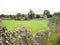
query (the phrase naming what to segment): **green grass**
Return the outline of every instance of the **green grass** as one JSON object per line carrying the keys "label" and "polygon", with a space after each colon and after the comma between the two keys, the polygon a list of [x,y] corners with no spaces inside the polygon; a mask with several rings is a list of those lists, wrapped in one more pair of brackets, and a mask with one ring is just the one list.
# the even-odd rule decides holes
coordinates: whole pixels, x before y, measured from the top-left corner
{"label": "green grass", "polygon": [[40,30],[46,30],[48,26],[47,25],[48,21],[46,20],[33,20],[21,21],[9,20],[3,20],[4,27],[5,26],[6,26],[8,30],[13,30],[18,27],[21,26],[23,26],[29,29],[31,29],[29,30],[33,33],[31,34],[34,34]]}
{"label": "green grass", "polygon": [[49,44],[51,45],[55,45],[57,36],[59,36],[60,35],[60,31],[56,31],[58,32],[52,32],[50,37],[50,41]]}

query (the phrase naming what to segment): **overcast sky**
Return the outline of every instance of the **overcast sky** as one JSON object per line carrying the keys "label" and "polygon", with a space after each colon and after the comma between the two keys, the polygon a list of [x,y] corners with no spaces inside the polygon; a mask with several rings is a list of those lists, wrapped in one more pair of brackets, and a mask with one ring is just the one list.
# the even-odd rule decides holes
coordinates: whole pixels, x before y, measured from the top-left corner
{"label": "overcast sky", "polygon": [[60,0],[0,0],[0,14],[13,14],[22,13],[27,14],[29,11],[29,9],[32,9],[35,13],[42,14],[45,9],[48,9],[51,13],[60,11]]}

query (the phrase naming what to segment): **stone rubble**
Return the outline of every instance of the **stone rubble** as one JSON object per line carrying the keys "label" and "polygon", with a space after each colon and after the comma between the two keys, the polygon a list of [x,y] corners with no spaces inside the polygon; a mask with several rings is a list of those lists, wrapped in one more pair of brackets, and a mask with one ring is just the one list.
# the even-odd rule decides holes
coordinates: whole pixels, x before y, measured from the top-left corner
{"label": "stone rubble", "polygon": [[16,31],[9,31],[4,27],[0,26],[0,45],[37,45],[36,41],[34,40],[32,35],[31,32],[27,29],[23,27],[20,28],[20,27],[16,29],[14,30]]}
{"label": "stone rubble", "polygon": [[49,31],[45,30],[40,30],[42,31],[37,32],[34,38],[38,44],[39,45],[47,45],[48,41]]}

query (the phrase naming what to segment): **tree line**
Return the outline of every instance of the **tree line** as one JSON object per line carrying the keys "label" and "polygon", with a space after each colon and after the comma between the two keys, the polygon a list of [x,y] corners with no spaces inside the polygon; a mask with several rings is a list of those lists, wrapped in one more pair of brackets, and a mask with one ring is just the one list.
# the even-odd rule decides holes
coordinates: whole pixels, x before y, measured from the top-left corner
{"label": "tree line", "polygon": [[[8,18],[17,20],[24,19],[24,20],[37,18],[41,18],[41,15],[39,14],[34,14],[36,13],[32,10],[29,10],[28,14],[24,14],[18,13],[15,15],[8,15],[2,14],[1,13],[0,18]],[[44,10],[43,14],[42,14],[44,18],[45,15],[48,19],[49,18],[53,16],[60,16],[60,12],[56,12],[52,14],[51,15],[49,10]]]}

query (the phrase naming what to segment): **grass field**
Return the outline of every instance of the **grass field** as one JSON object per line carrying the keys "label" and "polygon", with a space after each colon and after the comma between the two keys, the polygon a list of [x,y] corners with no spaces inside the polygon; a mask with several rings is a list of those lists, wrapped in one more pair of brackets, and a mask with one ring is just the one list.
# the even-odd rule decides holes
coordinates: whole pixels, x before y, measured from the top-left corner
{"label": "grass field", "polygon": [[18,27],[21,26],[23,26],[29,29],[31,29],[29,30],[33,33],[31,34],[34,34],[40,30],[46,30],[48,28],[47,23],[48,25],[48,21],[46,20],[33,20],[21,21],[9,20],[3,20],[4,27],[5,26],[6,26],[8,30],[13,30]]}

